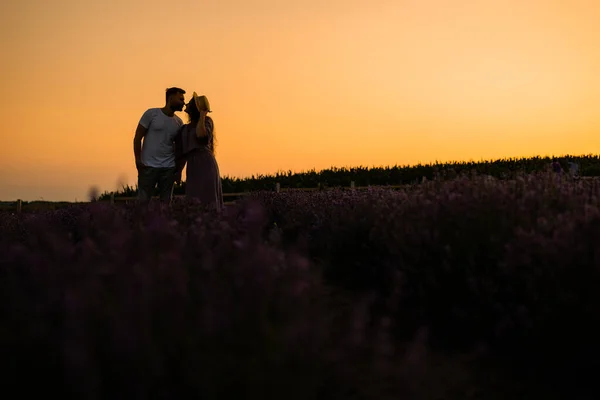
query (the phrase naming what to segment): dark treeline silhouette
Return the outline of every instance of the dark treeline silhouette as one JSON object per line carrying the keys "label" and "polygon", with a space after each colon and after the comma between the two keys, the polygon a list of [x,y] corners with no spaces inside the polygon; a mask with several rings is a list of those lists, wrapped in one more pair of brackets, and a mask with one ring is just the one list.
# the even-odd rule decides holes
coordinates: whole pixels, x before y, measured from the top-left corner
{"label": "dark treeline silhouette", "polygon": [[[569,162],[579,164],[578,175],[583,176],[600,176],[600,155],[591,154],[579,156],[567,155],[556,157],[545,157],[513,158],[479,161],[464,161],[381,167],[334,167],[320,171],[312,170],[297,172],[289,171],[266,175],[259,174],[244,178],[239,178],[226,176],[222,178],[223,193],[236,193],[266,190],[274,190],[276,182],[283,188],[349,187],[352,181],[358,186],[365,186],[372,185],[376,186],[414,184],[421,181],[424,177],[429,180],[439,177],[449,177],[466,173],[474,173],[480,175],[489,175],[499,179],[510,178],[520,173],[530,173],[550,168],[551,163],[555,161],[560,163],[563,171],[569,171]],[[124,186],[121,190],[115,193],[115,197],[134,197],[137,193],[137,187]],[[185,182],[174,186],[174,195],[180,195],[185,193]],[[111,192],[104,192],[98,200],[109,200]]]}

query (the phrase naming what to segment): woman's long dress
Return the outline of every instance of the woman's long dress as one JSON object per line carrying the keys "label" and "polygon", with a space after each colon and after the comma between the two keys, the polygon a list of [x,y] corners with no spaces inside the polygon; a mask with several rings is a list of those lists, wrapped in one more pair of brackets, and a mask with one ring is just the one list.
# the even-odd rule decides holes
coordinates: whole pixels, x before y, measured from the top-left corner
{"label": "woman's long dress", "polygon": [[200,200],[201,203],[215,208],[219,212],[223,210],[223,197],[221,179],[218,164],[215,157],[208,147],[209,139],[212,135],[212,123],[206,121],[208,137],[200,138],[196,137],[196,127],[189,124],[183,125],[176,141],[177,153],[177,157],[182,160],[187,164],[186,175],[186,197]]}

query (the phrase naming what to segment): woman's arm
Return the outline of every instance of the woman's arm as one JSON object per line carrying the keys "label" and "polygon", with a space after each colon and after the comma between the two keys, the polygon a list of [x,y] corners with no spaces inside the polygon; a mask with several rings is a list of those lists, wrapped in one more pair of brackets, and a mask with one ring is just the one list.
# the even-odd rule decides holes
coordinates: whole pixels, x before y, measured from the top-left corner
{"label": "woman's arm", "polygon": [[207,110],[200,110],[200,117],[198,122],[196,126],[196,135],[198,138],[202,138],[207,136],[208,134],[205,122],[206,122]]}
{"label": "woman's arm", "polygon": [[173,145],[175,156],[176,171],[175,172],[176,177],[175,181],[179,183],[181,180],[181,174],[186,164],[186,159],[183,153],[183,147],[182,140],[183,131],[186,125],[182,125],[179,129],[175,136],[173,141]]}
{"label": "woman's arm", "polygon": [[182,180],[182,172],[186,164],[186,160],[185,158],[181,158],[176,160],[175,182],[176,183],[180,184]]}
{"label": "woman's arm", "polygon": [[181,173],[183,170],[187,162],[186,158],[185,157],[181,157],[176,159],[176,171],[177,173]]}

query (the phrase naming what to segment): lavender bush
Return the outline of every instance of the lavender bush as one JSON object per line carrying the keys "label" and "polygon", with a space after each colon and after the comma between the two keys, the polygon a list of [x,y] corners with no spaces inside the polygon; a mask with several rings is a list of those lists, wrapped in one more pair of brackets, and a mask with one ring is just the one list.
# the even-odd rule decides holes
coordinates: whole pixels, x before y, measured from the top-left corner
{"label": "lavender bush", "polygon": [[507,358],[508,363],[529,372],[537,371],[545,378],[551,376],[568,385],[590,379],[598,369],[597,357],[600,353],[596,338],[600,332],[600,314],[594,312],[600,299],[596,289],[600,284],[600,186],[596,180],[574,180],[551,173],[520,175],[516,180],[498,181],[486,176],[464,176],[448,181],[432,181],[399,190],[374,189],[364,192],[342,190],[310,193],[260,194],[272,221],[282,229],[282,236],[293,242],[303,239],[308,253],[324,268],[323,275],[329,284],[355,291],[378,294],[374,312],[393,313],[397,322],[395,333],[398,339],[409,337],[420,325],[430,328],[432,345],[448,350],[464,351],[482,344]]}
{"label": "lavender bush", "polygon": [[389,323],[370,330],[366,326],[364,301],[350,303],[323,286],[310,261],[302,254],[284,251],[262,238],[260,210],[249,205],[238,218],[221,218],[204,211],[199,205],[176,202],[171,210],[108,207],[100,203],[44,213],[2,217],[0,247],[0,291],[3,297],[0,309],[3,383],[23,396],[41,392],[66,398],[141,398],[145,399],[198,398],[300,398],[386,398],[392,393],[410,393],[401,367],[385,367],[391,358],[403,365],[386,336]]}
{"label": "lavender bush", "polygon": [[[22,215],[0,214],[0,340],[5,386],[25,395],[40,392],[65,398],[303,398],[411,399],[448,398],[516,398],[531,381],[522,374],[510,394],[506,382],[525,371],[537,371],[540,378],[555,377],[544,397],[566,388],[571,398],[590,392],[600,350],[598,346],[599,267],[600,187],[593,181],[575,181],[552,174],[536,174],[499,182],[490,177],[466,176],[393,190],[255,193],[223,215],[215,215],[195,203],[176,200],[170,208],[119,206],[96,203]],[[496,385],[489,376],[506,376]],[[476,355],[464,362],[463,353]]]}

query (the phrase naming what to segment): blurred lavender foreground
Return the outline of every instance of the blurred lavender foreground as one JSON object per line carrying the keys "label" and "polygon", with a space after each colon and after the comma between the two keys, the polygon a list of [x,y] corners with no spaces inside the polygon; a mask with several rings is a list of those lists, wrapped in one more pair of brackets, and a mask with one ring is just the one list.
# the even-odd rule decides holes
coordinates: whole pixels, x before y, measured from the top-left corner
{"label": "blurred lavender foreground", "polygon": [[596,382],[600,357],[600,187],[595,180],[577,180],[551,172],[502,181],[487,177],[462,176],[449,180],[435,180],[397,190],[256,193],[221,217],[205,211],[197,204],[177,200],[170,209],[138,209],[133,205],[84,204],[53,211],[0,215],[0,344],[3,390],[24,397],[38,395],[68,399],[443,399],[597,398]]}

